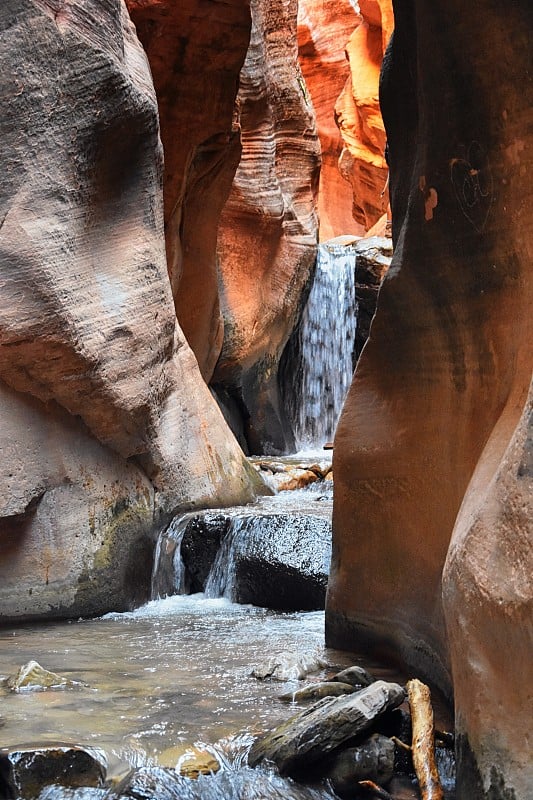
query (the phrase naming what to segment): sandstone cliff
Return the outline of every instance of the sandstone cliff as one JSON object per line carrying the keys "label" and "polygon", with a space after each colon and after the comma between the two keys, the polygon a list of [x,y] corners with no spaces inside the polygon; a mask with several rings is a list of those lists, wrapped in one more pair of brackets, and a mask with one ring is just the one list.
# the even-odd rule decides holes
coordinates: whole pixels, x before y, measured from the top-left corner
{"label": "sandstone cliff", "polygon": [[221,350],[224,332],[220,310],[216,255],[217,228],[222,208],[227,198],[241,154],[238,118],[234,118],[234,107],[240,72],[248,48],[251,22],[249,0],[231,0],[207,3],[197,0],[127,0],[127,4],[150,63],[158,102],[165,161],[164,184],[165,230],[169,272],[178,320],[197,359],[204,379],[209,381]]}
{"label": "sandstone cliff", "polygon": [[0,390],[2,394],[0,538],[0,605],[4,617],[95,613],[111,607],[122,608],[146,588],[149,542],[163,519],[176,508],[243,501],[251,497],[250,471],[203,383],[194,358],[176,322],[165,261],[163,225],[162,164],[156,101],[147,61],[122,3],[112,0],[6,0],[0,7],[0,53],[2,174],[0,178],[1,305],[0,310]]}
{"label": "sandstone cliff", "polygon": [[349,77],[350,69],[345,50],[348,41],[354,30],[362,21],[350,0],[300,0],[298,7],[298,33],[299,55],[302,71],[315,112],[320,140],[322,157],[318,202],[321,241],[347,234],[364,234],[364,226],[354,220],[352,213],[352,187],[341,174],[338,163],[343,146],[340,130],[336,123],[334,110],[337,99]]}
{"label": "sandstone cliff", "polygon": [[[335,456],[334,554],[327,609],[327,639],[332,646],[366,646],[398,657],[450,692],[453,670],[458,726],[464,746],[462,763],[479,770],[475,786],[461,766],[458,796],[462,800],[525,798],[522,766],[528,759],[528,709],[518,713],[516,698],[524,698],[518,664],[531,663],[531,628],[523,625],[531,602],[531,523],[525,515],[526,484],[518,453],[525,434],[521,417],[532,373],[531,326],[533,231],[529,210],[532,202],[531,165],[533,88],[529,68],[530,10],[525,0],[501,8],[483,0],[474,3],[397,0],[394,6],[396,29],[382,79],[382,107],[389,142],[395,254],[380,294],[377,313],[337,430]],[[495,710],[481,709],[483,697],[499,705],[498,736],[494,735]],[[443,611],[442,574],[451,539],[452,543],[445,577],[447,637]],[[514,690],[517,696],[506,709],[504,701]]]}
{"label": "sandstone cliff", "polygon": [[241,75],[237,104],[242,132],[243,154],[228,201],[222,213],[218,244],[222,312],[224,319],[224,344],[212,381],[223,387],[244,421],[243,433],[252,452],[283,452],[295,445],[280,406],[277,374],[279,358],[295,323],[304,290],[309,280],[316,255],[317,229],[316,204],[320,151],[313,110],[298,62],[297,41],[297,0],[252,0],[252,32],[250,46]]}
{"label": "sandstone cliff", "polygon": [[346,53],[350,68],[350,74],[335,106],[336,121],[340,129],[344,145],[339,161],[340,172],[352,188],[352,210],[355,221],[368,231],[387,210],[388,192],[386,187],[388,172],[385,156],[386,138],[378,100],[379,75],[383,56],[394,26],[391,0],[359,0],[360,21],[346,44]]}

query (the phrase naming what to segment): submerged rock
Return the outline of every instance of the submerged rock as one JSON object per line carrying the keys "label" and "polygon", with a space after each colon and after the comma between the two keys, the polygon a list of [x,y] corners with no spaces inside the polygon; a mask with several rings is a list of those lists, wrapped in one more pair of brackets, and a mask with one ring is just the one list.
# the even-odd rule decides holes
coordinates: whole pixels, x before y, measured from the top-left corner
{"label": "submerged rock", "polygon": [[291,692],[280,695],[278,699],[288,702],[296,702],[327,697],[333,697],[353,693],[354,687],[346,683],[326,681],[308,685],[294,692]]}
{"label": "submerged rock", "polygon": [[336,755],[324,776],[329,779],[336,793],[341,797],[352,798],[354,791],[354,784],[361,780],[371,780],[381,785],[386,785],[393,778],[395,748],[393,742],[388,738],[379,734],[374,734],[359,746],[346,749]]}
{"label": "submerged rock", "polygon": [[221,765],[217,758],[209,751],[198,747],[186,746],[178,746],[169,748],[159,755],[157,760],[160,766],[172,768],[179,774],[191,779],[196,779],[201,774],[206,775],[216,773],[220,769]]}
{"label": "submerged rock", "polygon": [[5,785],[3,797],[19,797],[28,800],[38,797],[42,790],[52,784],[70,788],[83,787],[101,787],[105,783],[106,771],[104,765],[87,750],[80,747],[58,745],[36,749],[16,748],[0,751],[0,775]]}
{"label": "submerged rock", "polygon": [[353,694],[338,698],[321,700],[308,709],[292,718],[255,742],[249,754],[249,765],[254,766],[266,759],[274,762],[282,774],[293,773],[306,766],[322,759],[342,744],[369,728],[374,721],[384,712],[401,704],[406,697],[404,689],[397,684],[377,681],[371,685]]}
{"label": "submerged rock", "polygon": [[62,688],[74,687],[84,685],[79,682],[68,679],[56,673],[45,669],[36,660],[32,660],[22,666],[14,677],[8,678],[7,683],[8,688],[12,691],[37,691],[45,689]]}
{"label": "submerged rock", "polygon": [[224,798],[231,800],[313,800],[334,800],[334,796],[325,789],[318,790],[301,786],[286,778],[270,773],[244,768],[233,771],[223,771],[215,775],[200,776],[196,782],[180,776],[176,772],[156,767],[143,767],[130,774],[116,789],[121,797],[135,798],[135,800],[220,800]]}

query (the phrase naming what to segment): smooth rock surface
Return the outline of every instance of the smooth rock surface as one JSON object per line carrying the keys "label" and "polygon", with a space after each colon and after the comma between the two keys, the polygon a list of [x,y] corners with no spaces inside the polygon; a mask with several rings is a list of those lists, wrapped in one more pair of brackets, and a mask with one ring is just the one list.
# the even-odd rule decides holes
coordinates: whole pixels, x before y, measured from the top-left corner
{"label": "smooth rock surface", "polygon": [[392,778],[394,769],[394,755],[395,749],[392,740],[379,734],[374,734],[367,740],[357,747],[347,748],[334,757],[325,774],[330,781],[335,792],[342,798],[353,798],[355,784],[362,780],[370,780],[381,786],[386,786]]}
{"label": "smooth rock surface", "polygon": [[39,795],[42,789],[51,784],[72,788],[79,787],[101,787],[105,779],[105,767],[90,752],[79,747],[65,746],[49,746],[36,749],[14,748],[8,751],[0,750],[0,762],[1,778],[5,783],[5,788],[0,785],[3,790],[14,792],[13,796],[31,800]]}
{"label": "smooth rock surface", "polygon": [[[520,423],[532,372],[532,183],[531,80],[528,39],[531,29],[531,5],[524,0],[504,7],[480,0],[472,4],[399,0],[395,4],[395,33],[382,78],[382,107],[389,143],[395,253],[382,286],[369,340],[361,356],[335,440],[334,550],[327,606],[327,641],[331,646],[362,647],[398,658],[450,694],[452,666],[458,728],[468,740],[467,751],[479,772],[479,780],[469,783],[467,765],[459,768],[457,797],[471,800],[527,797],[523,765],[532,757],[525,733],[531,715],[517,705],[531,679],[518,674],[519,665],[531,665],[531,571],[531,527],[524,514],[531,495],[521,467],[511,469],[505,453]],[[443,571],[451,539],[452,543],[444,578],[449,640],[446,633],[442,599]]]}
{"label": "smooth rock surface", "polygon": [[350,68],[350,74],[335,106],[335,116],[344,144],[339,163],[340,173],[352,186],[353,218],[366,230],[372,227],[387,210],[388,200],[387,178],[388,170],[385,155],[386,137],[378,99],[379,74],[383,56],[394,26],[392,0],[360,0],[360,21],[346,44],[346,52]]}
{"label": "smooth rock surface", "polygon": [[360,691],[340,698],[324,699],[320,701],[256,741],[252,747],[248,760],[251,767],[266,759],[273,761],[277,766],[282,774],[292,773],[307,765],[314,764],[343,743],[368,729],[373,722],[384,712],[401,704],[405,697],[405,691],[397,684],[378,681]]}
{"label": "smooth rock surface", "polygon": [[165,260],[162,191],[162,161],[156,101],[147,60],[123,5],[115,0],[73,0],[59,9],[51,0],[7,0],[0,7],[1,132],[3,165],[0,187],[1,252],[0,383],[2,422],[0,429],[0,603],[3,619],[98,613],[112,608],[124,608],[146,596],[152,537],[164,518],[178,508],[251,499],[254,479],[199,374],[194,357],[177,327]]}
{"label": "smooth rock surface", "polygon": [[250,453],[279,453],[294,450],[292,434],[280,403],[277,375],[280,355],[296,322],[305,289],[310,279],[315,259],[318,228],[316,209],[320,158],[320,149],[314,116],[298,61],[296,0],[251,0],[252,32],[249,50],[241,73],[237,105],[241,129],[243,152],[230,195],[222,214],[218,240],[222,311],[224,319],[224,344],[211,383],[227,388],[239,408]]}
{"label": "smooth rock surface", "polygon": [[365,228],[353,218],[352,211],[353,198],[351,186],[341,175],[338,164],[343,145],[343,141],[333,113],[336,101],[350,74],[350,68],[345,52],[346,44],[360,20],[351,0],[298,0],[298,34],[299,58],[308,93],[315,111],[322,156],[318,202],[320,240],[324,241],[345,234],[362,234]]}
{"label": "smooth rock surface", "polygon": [[164,153],[164,214],[168,266],[175,306],[181,328],[194,352],[205,380],[210,379],[221,349],[224,333],[220,309],[216,254],[217,225],[241,156],[239,121],[234,108],[240,72],[249,44],[251,18],[248,0],[232,0],[207,3],[200,0],[127,0],[127,5],[149,60],[157,96]]}

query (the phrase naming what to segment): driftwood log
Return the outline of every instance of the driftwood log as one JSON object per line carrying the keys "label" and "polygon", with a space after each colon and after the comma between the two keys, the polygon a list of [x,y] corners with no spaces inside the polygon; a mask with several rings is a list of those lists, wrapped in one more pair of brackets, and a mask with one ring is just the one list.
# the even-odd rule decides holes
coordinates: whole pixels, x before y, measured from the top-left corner
{"label": "driftwood log", "polygon": [[429,687],[417,679],[411,679],[407,684],[408,698],[411,710],[412,730],[412,758],[419,785],[422,800],[443,800],[443,792],[438,773],[435,759],[434,740],[434,729],[433,712]]}

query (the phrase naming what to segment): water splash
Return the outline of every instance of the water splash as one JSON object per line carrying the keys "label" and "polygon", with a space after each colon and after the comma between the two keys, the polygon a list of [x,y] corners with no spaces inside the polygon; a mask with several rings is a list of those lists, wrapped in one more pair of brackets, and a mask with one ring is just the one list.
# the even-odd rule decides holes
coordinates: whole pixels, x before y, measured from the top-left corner
{"label": "water splash", "polygon": [[332,440],[345,397],[352,381],[356,323],[357,303],[355,297],[355,275],[356,255],[355,242],[352,238],[347,244],[335,239],[319,245],[315,277],[300,325],[300,352],[302,377],[298,408],[295,417],[295,432],[298,450],[302,450],[310,447],[320,447],[327,441]]}
{"label": "water splash", "polygon": [[177,594],[188,594],[189,588],[185,566],[181,554],[181,544],[189,522],[196,515],[191,512],[175,517],[165,532],[159,536],[155,550],[151,584],[151,599],[155,600]]}

